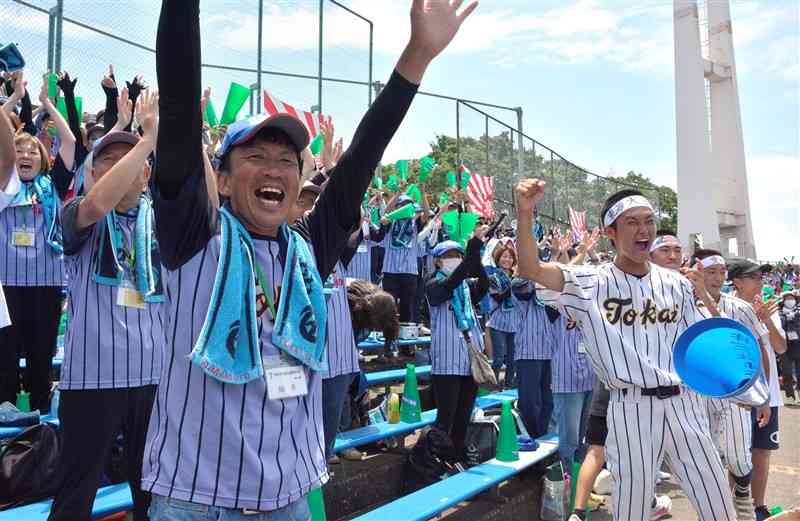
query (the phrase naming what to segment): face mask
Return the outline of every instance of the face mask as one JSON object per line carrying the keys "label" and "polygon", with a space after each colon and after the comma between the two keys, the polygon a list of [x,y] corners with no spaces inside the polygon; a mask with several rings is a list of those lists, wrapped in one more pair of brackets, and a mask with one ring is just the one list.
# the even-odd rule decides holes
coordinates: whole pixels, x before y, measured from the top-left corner
{"label": "face mask", "polygon": [[461,263],[461,259],[455,258],[449,258],[445,259],[442,259],[441,264],[441,271],[448,275],[452,274],[455,270]]}
{"label": "face mask", "polygon": [[796,301],[794,300],[790,300],[786,299],[788,300],[784,300],[784,308],[789,309],[793,309],[796,305]]}

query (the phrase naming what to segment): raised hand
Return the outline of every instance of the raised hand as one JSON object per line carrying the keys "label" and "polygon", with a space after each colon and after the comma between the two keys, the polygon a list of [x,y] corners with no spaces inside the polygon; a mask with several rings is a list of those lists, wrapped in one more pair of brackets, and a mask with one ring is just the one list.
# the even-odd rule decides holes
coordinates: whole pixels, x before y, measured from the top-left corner
{"label": "raised hand", "polygon": [[462,4],[463,0],[414,0],[411,9],[411,35],[409,47],[426,59],[430,61],[443,51],[454,38],[463,22],[474,10],[478,6],[478,1],[473,1],[459,13],[459,9]]}
{"label": "raised hand", "polygon": [[109,64],[108,71],[104,77],[101,82],[101,86],[105,88],[105,89],[109,89],[113,90],[117,89],[117,85],[115,79],[113,65]]}
{"label": "raised hand", "polygon": [[207,87],[204,91],[200,101],[200,105],[201,115],[205,114],[206,109],[211,96],[211,87]]}
{"label": "raised hand", "polygon": [[697,295],[701,296],[706,290],[705,286],[704,271],[702,264],[698,260],[693,269],[683,268],[681,272],[691,283],[694,288]]}
{"label": "raised hand", "polygon": [[324,144],[321,153],[321,161],[327,173],[330,172],[336,164],[333,160],[333,153],[335,130],[330,116],[326,119],[321,117],[320,126],[320,130],[324,139]]}
{"label": "raised hand", "polygon": [[545,192],[546,182],[538,179],[522,179],[515,188],[517,212],[518,216],[528,216],[532,217],[533,211],[539,202],[543,199]]}
{"label": "raised hand", "polygon": [[48,95],[48,85],[46,81],[43,81],[39,94],[38,99],[41,104],[46,105],[51,102]]}
{"label": "raised hand", "polygon": [[753,307],[756,313],[757,318],[763,323],[770,321],[772,316],[778,309],[778,305],[776,301],[772,300],[764,302],[760,295],[756,295],[753,300]]}
{"label": "raised hand", "polygon": [[73,93],[75,86],[77,82],[77,78],[71,79],[68,72],[61,72],[58,77],[57,84],[61,91],[65,93]]}
{"label": "raised hand", "polygon": [[343,138],[340,137],[336,142],[333,151],[333,162],[335,166],[337,164],[343,152]]}
{"label": "raised hand", "polygon": [[114,126],[114,130],[121,130],[127,127],[131,120],[133,107],[130,99],[129,98],[129,93],[127,87],[124,87],[120,93],[117,99],[118,118],[116,123]]}
{"label": "raised hand", "polygon": [[24,80],[24,70],[20,70],[13,73],[12,78],[14,82],[14,91],[11,96],[17,101],[21,100],[24,98],[27,87],[27,81]]}
{"label": "raised hand", "polygon": [[154,147],[156,142],[158,125],[158,93],[150,89],[144,91],[137,101],[136,115],[139,126],[143,132],[143,137],[151,139]]}
{"label": "raised hand", "polygon": [[125,82],[128,89],[130,98],[133,99],[138,99],[140,92],[148,88],[141,75],[137,75],[139,76],[135,76],[132,82]]}

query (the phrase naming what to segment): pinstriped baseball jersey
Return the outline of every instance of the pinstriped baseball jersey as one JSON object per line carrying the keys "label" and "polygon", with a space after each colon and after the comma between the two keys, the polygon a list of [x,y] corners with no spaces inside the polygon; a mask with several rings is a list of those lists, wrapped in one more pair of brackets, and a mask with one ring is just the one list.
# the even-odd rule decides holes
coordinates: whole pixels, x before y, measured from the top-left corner
{"label": "pinstriped baseball jersey", "polygon": [[552,360],[552,377],[551,390],[555,393],[569,393],[590,391],[594,389],[595,379],[590,360],[585,352],[585,348],[581,334],[575,322],[566,320],[562,314],[552,325],[554,344]]}
{"label": "pinstriped baseball jersey", "polygon": [[611,262],[598,267],[586,266],[561,266],[565,281],[562,293],[545,290],[539,291],[540,299],[556,307],[579,324],[596,374],[610,390],[635,386],[646,388],[677,385],[681,382],[674,369],[672,350],[676,339],[687,327],[703,318],[693,298],[693,291],[689,281],[675,272],[653,265],[647,275],[639,277],[624,273]]}
{"label": "pinstriped baseball jersey", "polygon": [[[165,282],[167,295],[165,332],[167,339],[164,357],[164,369],[150,423],[143,464],[142,489],[153,493],[192,502],[239,509],[274,510],[297,500],[313,488],[322,485],[328,478],[324,456],[321,399],[321,375],[307,369],[308,395],[286,399],[269,399],[265,378],[260,378],[243,385],[225,384],[206,375],[201,368],[191,363],[188,356],[200,332],[209,305],[220,252],[220,235],[215,235],[202,249],[178,269],[166,272]],[[253,238],[256,258],[275,295],[279,295],[282,279],[278,241]],[[262,356],[268,369],[267,357],[279,354],[271,339],[273,326],[266,312],[260,315],[258,330]]]}
{"label": "pinstriped baseball jersey", "polygon": [[517,332],[520,326],[520,306],[517,300],[512,293],[505,299],[498,303],[491,295],[501,293],[500,289],[497,284],[495,277],[490,276],[490,316],[486,326],[499,331],[513,333]]}
{"label": "pinstriped baseball jersey", "polygon": [[372,241],[363,239],[357,248],[347,268],[348,277],[367,281],[371,280],[371,252],[373,245]]}
{"label": "pinstriped baseball jersey", "polygon": [[330,378],[341,375],[359,372],[358,352],[355,343],[349,306],[347,297],[346,280],[349,273],[338,260],[332,273],[329,277],[325,287],[330,286],[331,293],[326,298],[328,317],[327,323],[326,352],[329,368],[327,373],[323,373],[323,378]]}
{"label": "pinstriped baseball jersey", "polygon": [[518,298],[519,314],[519,327],[515,339],[515,360],[551,360],[553,350],[553,333],[550,321],[543,305],[538,302],[534,290],[533,282],[526,282],[522,284],[520,279],[514,279],[514,292]]}
{"label": "pinstriped baseball jersey", "polygon": [[[44,215],[40,204],[28,206],[8,207],[0,212],[0,242],[3,246],[4,252],[0,254],[0,279],[4,286],[64,286],[64,277],[61,254],[55,251],[47,242],[47,235]],[[15,246],[12,240],[15,230],[33,231],[34,242],[32,246]]]}
{"label": "pinstriped baseball jersey", "polygon": [[[431,325],[431,341],[430,352],[432,367],[431,373],[439,375],[452,375],[469,376],[471,373],[468,346],[461,332],[458,328],[455,315],[449,300],[439,305],[433,306],[429,305]],[[480,351],[484,350],[483,334],[476,318],[475,324],[470,331],[470,337],[475,347]]]}
{"label": "pinstriped baseball jersey", "polygon": [[[419,247],[417,239],[417,222],[414,221],[408,224],[409,220],[400,220],[392,223],[383,240],[382,245],[385,249],[383,265],[383,273],[400,274],[418,274],[418,267]],[[392,227],[410,225],[412,234],[409,247],[405,248],[403,247],[395,248],[391,247],[391,239]]]}
{"label": "pinstriped baseball jersey", "polygon": [[[74,230],[78,206],[82,197],[69,202],[63,213],[64,246],[65,250],[64,263],[68,278],[69,323],[64,342],[64,357],[59,385],[61,389],[72,390],[136,387],[158,383],[161,374],[162,354],[165,339],[163,319],[164,303],[145,303],[143,309],[118,305],[119,287],[97,284],[92,278],[92,260],[96,254],[99,225],[105,226],[105,220],[83,230]],[[124,239],[123,244],[133,245],[137,217],[118,214],[117,221]],[[133,286],[132,276],[126,269],[126,282]]]}

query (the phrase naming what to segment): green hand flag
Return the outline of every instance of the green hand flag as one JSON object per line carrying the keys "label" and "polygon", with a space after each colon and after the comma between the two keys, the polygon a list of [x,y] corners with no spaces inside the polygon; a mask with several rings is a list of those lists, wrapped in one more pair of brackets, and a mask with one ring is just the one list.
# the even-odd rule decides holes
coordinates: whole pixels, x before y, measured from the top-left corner
{"label": "green hand flag", "polygon": [[314,156],[318,156],[322,150],[325,143],[324,137],[323,137],[322,133],[318,133],[311,142],[309,146],[311,152]]}
{"label": "green hand flag", "polygon": [[420,159],[420,164],[419,181],[424,182],[435,167],[436,165],[433,159],[429,156],[426,156]]}
{"label": "green hand flag", "polygon": [[419,187],[415,184],[410,184],[406,190],[406,194],[412,198],[416,204],[420,204],[422,199],[422,195]]}
{"label": "green hand flag", "polygon": [[397,192],[399,190],[398,183],[398,179],[396,175],[392,174],[393,175],[390,175],[387,181],[386,185],[389,190],[393,192]]}
{"label": "green hand flag", "polygon": [[448,171],[446,175],[447,183],[447,187],[450,188],[455,188],[457,185],[457,177],[455,172],[453,171]]}
{"label": "green hand flag", "polygon": [[405,181],[408,179],[409,169],[409,160],[399,160],[394,164],[398,172],[399,178]]}
{"label": "green hand flag", "polygon": [[235,122],[238,115],[250,95],[250,90],[249,88],[234,82],[233,81],[230,85],[226,101],[220,121],[220,124],[227,125]]}
{"label": "green hand flag", "polygon": [[446,230],[451,240],[458,241],[463,247],[474,232],[478,219],[478,215],[471,212],[460,212],[456,210],[452,210],[442,214],[442,222],[446,225]]}

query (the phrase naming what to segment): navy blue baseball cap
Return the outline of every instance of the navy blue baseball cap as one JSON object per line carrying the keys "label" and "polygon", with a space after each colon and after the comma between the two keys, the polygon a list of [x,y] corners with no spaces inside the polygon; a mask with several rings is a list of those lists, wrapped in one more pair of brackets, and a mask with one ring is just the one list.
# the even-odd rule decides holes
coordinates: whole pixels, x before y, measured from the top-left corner
{"label": "navy blue baseball cap", "polygon": [[276,128],[287,134],[299,154],[309,145],[310,138],[306,126],[296,117],[287,113],[278,113],[272,115],[260,114],[241,120],[229,125],[221,146],[218,150],[213,165],[218,168],[226,154],[230,152],[233,147],[240,145],[250,140],[260,131],[265,128]]}
{"label": "navy blue baseball cap", "polygon": [[448,240],[439,243],[435,246],[432,253],[434,257],[440,257],[449,252],[455,250],[463,255],[464,251],[463,247],[457,242],[452,240]]}

